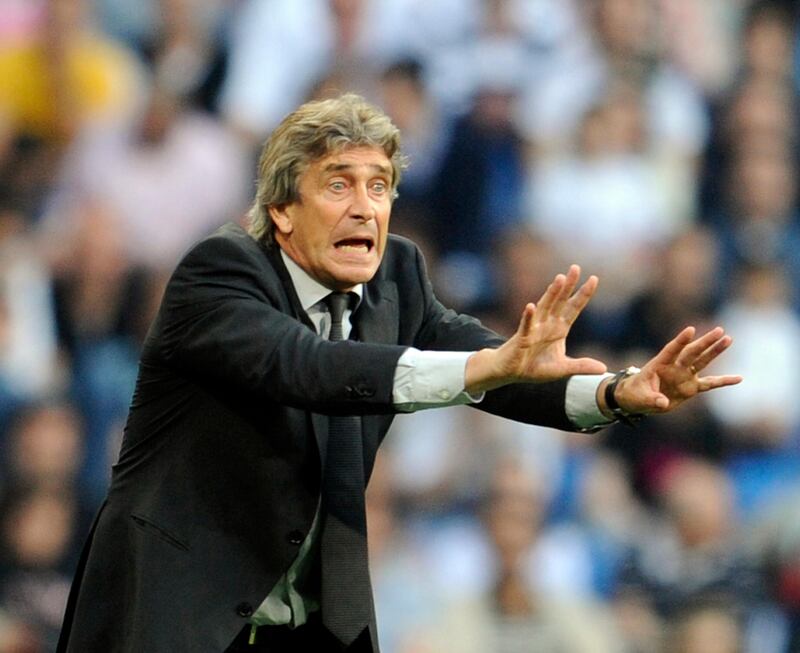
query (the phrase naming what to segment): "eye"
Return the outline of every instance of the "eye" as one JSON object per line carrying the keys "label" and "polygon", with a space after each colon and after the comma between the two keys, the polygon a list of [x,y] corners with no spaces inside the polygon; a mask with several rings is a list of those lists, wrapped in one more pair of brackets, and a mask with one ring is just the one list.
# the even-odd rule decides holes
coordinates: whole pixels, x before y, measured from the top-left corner
{"label": "eye", "polygon": [[340,180],[337,180],[330,182],[329,187],[332,191],[337,192],[342,192],[346,190],[347,186],[345,182]]}
{"label": "eye", "polygon": [[376,194],[382,195],[388,192],[388,188],[389,188],[387,183],[381,180],[373,182],[371,188],[372,192]]}

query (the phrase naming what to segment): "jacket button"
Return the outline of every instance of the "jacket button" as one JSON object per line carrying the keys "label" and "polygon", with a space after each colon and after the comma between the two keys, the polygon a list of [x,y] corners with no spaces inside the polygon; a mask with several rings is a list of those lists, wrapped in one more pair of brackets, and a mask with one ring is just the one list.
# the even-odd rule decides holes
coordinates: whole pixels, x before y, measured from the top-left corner
{"label": "jacket button", "polygon": [[248,617],[252,616],[253,612],[253,608],[250,603],[245,602],[241,602],[243,603],[238,604],[235,609],[238,616],[243,617]]}
{"label": "jacket button", "polygon": [[303,542],[304,538],[304,534],[299,530],[291,530],[287,535],[287,539],[290,544],[298,546]]}
{"label": "jacket button", "polygon": [[366,385],[362,385],[357,388],[358,396],[365,397],[371,397],[375,394],[375,390]]}

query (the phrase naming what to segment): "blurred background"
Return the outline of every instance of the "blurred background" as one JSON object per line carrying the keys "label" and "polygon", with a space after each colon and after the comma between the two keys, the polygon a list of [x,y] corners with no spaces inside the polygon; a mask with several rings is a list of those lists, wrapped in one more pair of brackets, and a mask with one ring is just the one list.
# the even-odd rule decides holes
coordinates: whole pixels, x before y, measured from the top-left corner
{"label": "blurred background", "polygon": [[442,302],[475,314],[503,334],[513,331],[524,303],[537,298],[553,275],[575,261],[602,279],[598,294],[569,337],[571,353],[602,357],[612,370],[645,361],[685,325],[724,325],[736,341],[715,371],[742,373],[746,381],[632,428],[617,425],[594,435],[570,434],[502,421],[462,407],[398,417],[379,458],[368,496],[372,565],[383,653],[788,653],[800,650],[800,222],[798,211],[800,42],[797,2],[739,0],[0,0],[0,653],[53,651],[79,547],[108,484],[135,379],[138,353],[172,267],[190,244],[226,221],[241,221],[252,197],[259,146],[282,117],[306,99],[356,90],[384,108],[402,130],[411,167],[402,181],[391,228],[420,243]]}

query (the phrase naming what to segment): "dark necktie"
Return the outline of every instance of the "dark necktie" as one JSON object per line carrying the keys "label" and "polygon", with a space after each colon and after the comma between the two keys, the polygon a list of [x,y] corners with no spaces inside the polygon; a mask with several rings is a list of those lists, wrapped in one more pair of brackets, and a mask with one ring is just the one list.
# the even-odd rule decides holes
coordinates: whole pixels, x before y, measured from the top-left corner
{"label": "dark necktie", "polygon": [[[323,499],[324,523],[321,539],[321,599],[322,621],[326,628],[346,646],[350,645],[369,623],[372,613],[372,600],[368,566],[361,420],[360,416],[330,416],[329,421],[329,434],[323,480]],[[342,318],[348,303],[348,293],[334,292],[326,298],[331,317],[330,341],[343,340]]]}

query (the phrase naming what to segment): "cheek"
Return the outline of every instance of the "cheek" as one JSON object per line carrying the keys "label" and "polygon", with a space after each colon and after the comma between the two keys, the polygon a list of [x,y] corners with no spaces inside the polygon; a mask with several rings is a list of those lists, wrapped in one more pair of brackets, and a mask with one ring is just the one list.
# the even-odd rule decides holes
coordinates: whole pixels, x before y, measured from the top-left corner
{"label": "cheek", "polygon": [[386,217],[379,220],[378,225],[378,235],[380,242],[382,248],[384,246],[388,237],[389,225],[389,216],[387,212]]}

